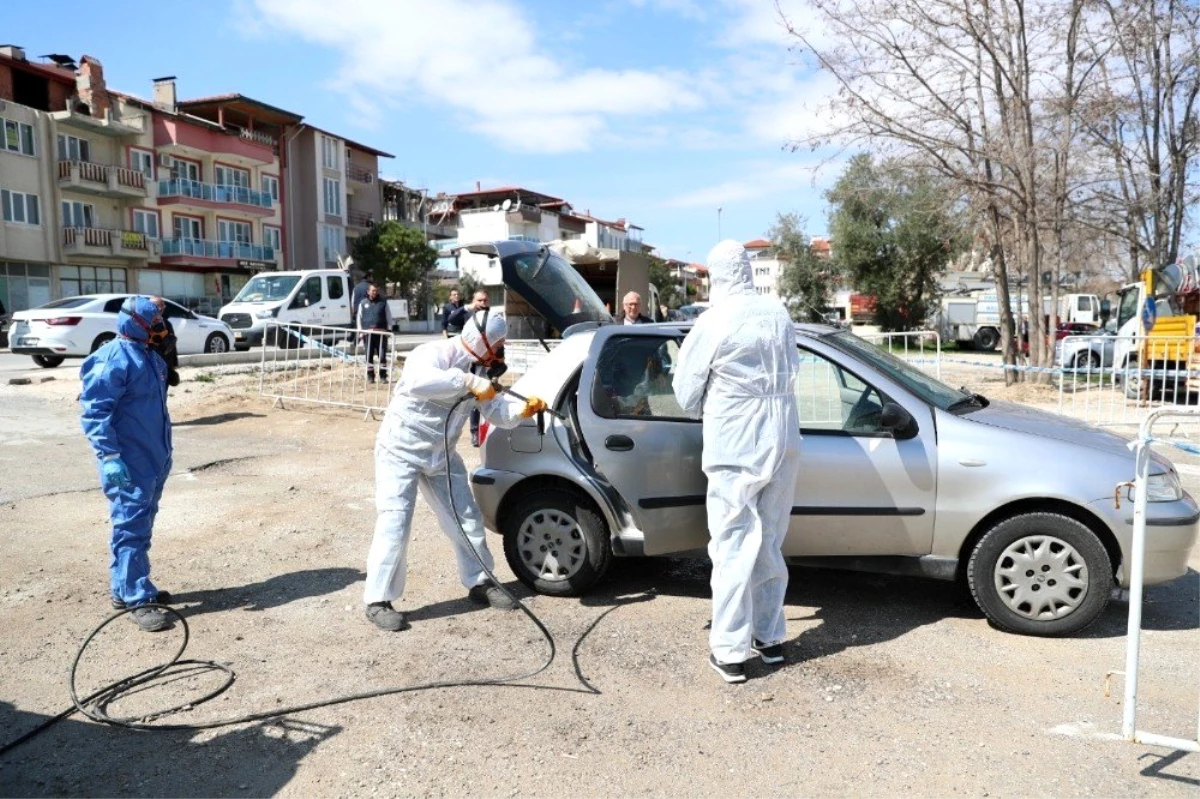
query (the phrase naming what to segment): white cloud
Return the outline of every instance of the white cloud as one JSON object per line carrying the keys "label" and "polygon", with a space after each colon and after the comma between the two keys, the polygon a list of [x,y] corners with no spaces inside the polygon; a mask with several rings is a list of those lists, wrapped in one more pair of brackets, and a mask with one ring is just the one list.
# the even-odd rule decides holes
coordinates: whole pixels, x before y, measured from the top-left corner
{"label": "white cloud", "polygon": [[649,117],[702,107],[701,97],[690,88],[687,76],[677,71],[597,68],[572,69],[549,56],[535,25],[512,0],[441,0],[436,3],[400,0],[255,0],[259,26],[293,33],[339,52],[341,63],[329,85],[351,96],[430,102],[453,107],[465,125],[516,151],[564,152],[590,149],[618,118]]}
{"label": "white cloud", "polygon": [[664,207],[679,208],[728,206],[742,201],[755,200],[803,190],[820,193],[828,182],[840,171],[840,163],[836,160],[815,160],[804,162],[757,162],[741,165],[737,177],[713,185],[705,186],[679,194],[664,201]]}

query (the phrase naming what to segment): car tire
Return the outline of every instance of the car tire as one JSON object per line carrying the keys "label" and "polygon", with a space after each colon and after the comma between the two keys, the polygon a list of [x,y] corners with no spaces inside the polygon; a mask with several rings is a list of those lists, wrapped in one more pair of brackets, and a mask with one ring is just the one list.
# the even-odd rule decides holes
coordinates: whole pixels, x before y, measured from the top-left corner
{"label": "car tire", "polygon": [[1079,370],[1084,370],[1095,371],[1101,369],[1101,359],[1099,354],[1093,351],[1077,352],[1072,361],[1072,368]]}
{"label": "car tire", "polygon": [[208,354],[221,354],[229,352],[230,346],[228,338],[224,335],[220,333],[213,333],[208,336],[205,343],[204,352]]}
{"label": "car tire", "polygon": [[991,328],[982,328],[975,333],[974,340],[975,349],[987,352],[994,351],[999,343],[999,337],[996,331]]}
{"label": "car tire", "polygon": [[612,555],[607,525],[589,503],[573,492],[556,489],[537,490],[520,500],[506,515],[502,527],[505,555],[510,568],[522,583],[539,593],[558,596],[581,596],[601,580],[610,565]]}
{"label": "car tire", "polygon": [[61,356],[43,355],[31,355],[33,361],[39,366],[43,368],[55,368],[59,366],[64,362],[65,358]]}
{"label": "car tire", "polygon": [[90,351],[91,353],[95,353],[99,348],[108,342],[116,338],[116,335],[112,333],[101,333],[93,342]]}
{"label": "car tire", "polygon": [[1114,569],[1106,549],[1094,532],[1081,522],[1060,514],[1040,512],[1013,516],[997,524],[980,539],[971,554],[967,568],[968,585],[975,602],[993,624],[1004,631],[1033,636],[1063,636],[1078,633],[1096,620],[1107,605],[1114,582]]}

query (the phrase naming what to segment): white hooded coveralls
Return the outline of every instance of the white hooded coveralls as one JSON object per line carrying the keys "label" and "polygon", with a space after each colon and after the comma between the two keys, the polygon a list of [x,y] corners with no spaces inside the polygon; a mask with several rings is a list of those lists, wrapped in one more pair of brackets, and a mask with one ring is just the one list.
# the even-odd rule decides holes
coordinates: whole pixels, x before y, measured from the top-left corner
{"label": "white hooded coveralls", "polygon": [[792,320],[779,300],[756,295],[753,287],[751,266],[743,246],[729,239],[716,245],[707,259],[711,283],[711,308],[697,318],[679,353],[672,387],[682,409],[695,416],[702,410],[703,428],[702,467],[708,480],[706,507],[710,538],[713,603],[710,649],[721,663],[739,663],[749,659],[752,637],[767,646],[782,643],[786,634],[783,604],[789,574],[781,550],[789,525],[798,470],[801,438],[794,394],[798,355]]}
{"label": "white hooded coveralls", "polygon": [[[366,603],[396,600],[403,595],[406,579],[406,556],[418,486],[425,500],[433,507],[441,527],[454,546],[460,580],[467,589],[488,580],[459,532],[454,510],[470,542],[490,570],[494,562],[487,547],[481,514],[470,490],[465,464],[455,448],[470,411],[478,405],[483,416],[498,427],[515,428],[521,421],[525,403],[502,394],[481,404],[472,396],[460,404],[450,418],[451,406],[468,392],[468,371],[477,362],[463,344],[482,356],[486,349],[473,323],[469,321],[461,336],[422,344],[409,354],[376,439],[375,454],[377,520],[368,557],[364,599]],[[488,339],[494,344],[505,337],[504,317],[492,315],[487,321]],[[453,485],[453,510],[447,490],[447,468]],[[450,461],[446,460],[445,437],[449,423]]]}

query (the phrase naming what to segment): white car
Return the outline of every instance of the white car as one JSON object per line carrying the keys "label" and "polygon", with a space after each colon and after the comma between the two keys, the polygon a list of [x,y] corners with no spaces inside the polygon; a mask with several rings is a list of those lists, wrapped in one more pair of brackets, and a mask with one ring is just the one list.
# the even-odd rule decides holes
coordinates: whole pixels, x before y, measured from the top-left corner
{"label": "white car", "polygon": [[[57,367],[67,358],[85,357],[116,336],[119,308],[131,294],[95,294],[63,298],[33,309],[13,313],[9,335],[10,351],[14,354],[28,354],[40,366],[47,368]],[[199,315],[170,300],[165,300],[164,316],[170,323],[178,340],[177,350],[180,355],[229,352],[234,338],[227,324],[215,318]]]}

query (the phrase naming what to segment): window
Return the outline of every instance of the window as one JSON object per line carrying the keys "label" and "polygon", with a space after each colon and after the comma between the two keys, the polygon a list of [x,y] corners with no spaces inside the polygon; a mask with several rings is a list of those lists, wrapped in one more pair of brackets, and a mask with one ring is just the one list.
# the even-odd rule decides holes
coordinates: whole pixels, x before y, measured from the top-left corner
{"label": "window", "polygon": [[322,135],[322,163],[323,167],[338,170],[341,162],[339,156],[341,148],[338,140],[327,136]]}
{"label": "window", "polygon": [[795,395],[801,430],[804,434],[833,432],[854,435],[875,435],[884,433],[881,424],[881,413],[883,405],[887,400],[879,391],[839,365],[820,355],[801,349],[799,367],[795,382]]}
{"label": "window", "polygon": [[60,266],[58,269],[61,295],[65,297],[103,293],[126,293],[126,273],[124,269],[115,268],[80,266]]}
{"label": "window", "polygon": [[154,157],[152,152],[146,150],[134,149],[129,150],[129,164],[130,168],[143,174],[149,179],[154,180]]}
{"label": "window", "polygon": [[341,192],[340,181],[329,178],[324,178],[324,212],[328,215],[341,216],[341,201],[342,197]]}
{"label": "window", "polygon": [[173,231],[175,239],[202,239],[202,220],[197,218],[175,215],[173,218]]}
{"label": "window", "polygon": [[175,158],[172,163],[171,174],[172,179],[181,180],[200,181],[200,166],[198,163]]}
{"label": "window", "polygon": [[75,201],[61,201],[62,224],[64,228],[87,228],[94,227],[95,221],[95,208],[92,204]]}
{"label": "window", "polygon": [[57,135],[58,160],[77,161],[90,161],[90,145],[88,141],[74,136],[61,134]]}
{"label": "window", "polygon": [[220,165],[214,166],[214,177],[216,185],[231,187],[250,188],[250,171]]}
{"label": "window", "polygon": [[327,276],[327,295],[330,300],[336,300],[341,298],[344,294],[344,286],[342,278],[337,276]]}
{"label": "window", "polygon": [[281,229],[275,226],[263,225],[263,244],[277,251],[282,250],[281,243]]}
{"label": "window", "polygon": [[32,225],[40,225],[40,212],[39,199],[37,195],[2,189],[0,193],[0,204],[4,221]]}
{"label": "window", "polygon": [[321,276],[312,276],[306,280],[296,295],[289,307],[292,308],[299,308],[320,302],[322,298]]}
{"label": "window", "polygon": [[247,222],[234,221],[221,219],[223,220],[218,220],[218,240],[225,242],[234,242],[246,244],[250,244],[252,240],[251,235],[251,225]]}
{"label": "window", "polygon": [[656,336],[613,337],[605,346],[599,358],[592,394],[592,406],[597,415],[606,418],[648,417],[691,421],[678,404],[673,392],[672,368],[678,357],[679,345],[676,339]]}
{"label": "window", "polygon": [[261,189],[265,194],[269,195],[274,202],[279,202],[279,180],[277,176],[265,174],[261,176]]}
{"label": "window", "polygon": [[194,318],[193,312],[167,299],[164,303],[163,317],[167,319],[190,319]]}
{"label": "window", "polygon": [[13,152],[31,156],[35,155],[33,127],[29,124],[3,119],[4,129],[4,149]]}
{"label": "window", "polygon": [[322,225],[322,241],[324,252],[324,259],[327,263],[336,261],[337,257],[343,250],[343,238],[342,229],[334,226],[326,225]]}
{"label": "window", "polygon": [[133,227],[134,231],[144,234],[148,237],[154,239],[159,238],[159,217],[156,212],[142,209],[133,209]]}
{"label": "window", "polygon": [[10,312],[43,306],[51,301],[52,295],[49,266],[0,261],[0,300]]}

